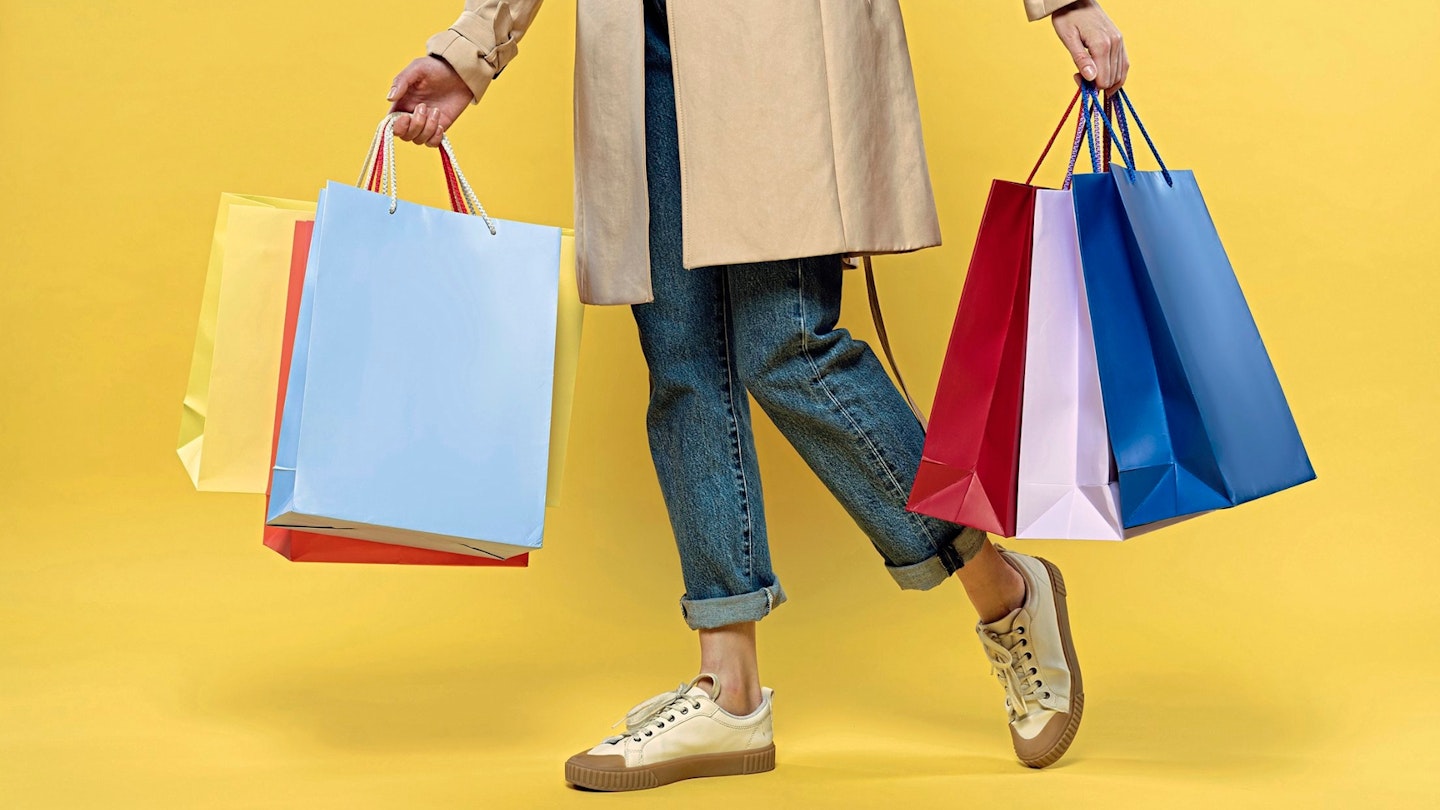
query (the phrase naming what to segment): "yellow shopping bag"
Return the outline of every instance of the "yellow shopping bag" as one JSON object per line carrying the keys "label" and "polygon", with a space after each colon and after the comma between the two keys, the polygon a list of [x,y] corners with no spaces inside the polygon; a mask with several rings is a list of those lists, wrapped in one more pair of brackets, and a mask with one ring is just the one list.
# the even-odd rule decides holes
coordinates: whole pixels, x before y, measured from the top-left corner
{"label": "yellow shopping bag", "polygon": [[556,334],[556,345],[546,502],[547,506],[557,506],[566,454],[580,347],[584,308],[579,298],[575,262],[574,230],[562,229],[560,253],[559,288]]}
{"label": "yellow shopping bag", "polygon": [[178,455],[196,488],[203,491],[265,493],[269,479],[269,458],[295,221],[314,219],[315,203],[228,193],[221,195],[178,440]]}

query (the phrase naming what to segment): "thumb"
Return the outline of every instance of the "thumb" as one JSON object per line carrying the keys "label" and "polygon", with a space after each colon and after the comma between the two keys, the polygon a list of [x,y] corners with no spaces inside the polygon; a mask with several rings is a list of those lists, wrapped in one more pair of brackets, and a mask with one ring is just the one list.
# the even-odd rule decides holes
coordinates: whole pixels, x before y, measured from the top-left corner
{"label": "thumb", "polygon": [[1062,42],[1066,45],[1081,76],[1088,81],[1094,81],[1099,73],[1094,61],[1087,50],[1077,29],[1071,28],[1065,33],[1061,35]]}
{"label": "thumb", "polygon": [[406,70],[397,76],[393,82],[386,96],[386,100],[394,102],[398,104],[398,101],[404,97],[413,82],[413,71]]}

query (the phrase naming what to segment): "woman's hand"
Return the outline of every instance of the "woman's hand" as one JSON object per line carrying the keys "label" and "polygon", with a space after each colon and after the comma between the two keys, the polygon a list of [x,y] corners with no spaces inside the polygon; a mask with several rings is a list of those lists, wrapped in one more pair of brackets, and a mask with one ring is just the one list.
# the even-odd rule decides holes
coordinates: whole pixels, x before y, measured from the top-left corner
{"label": "woman's hand", "polygon": [[1094,0],[1079,0],[1051,14],[1052,23],[1059,37],[1069,50],[1080,74],[1084,79],[1092,81],[1102,90],[1111,90],[1123,85],[1128,73],[1129,62],[1120,32],[1108,16]]}
{"label": "woman's hand", "polygon": [[426,56],[415,60],[397,75],[386,98],[393,102],[391,111],[409,113],[395,120],[394,135],[404,140],[437,148],[445,131],[473,101],[473,94],[458,74],[447,62],[432,56]]}

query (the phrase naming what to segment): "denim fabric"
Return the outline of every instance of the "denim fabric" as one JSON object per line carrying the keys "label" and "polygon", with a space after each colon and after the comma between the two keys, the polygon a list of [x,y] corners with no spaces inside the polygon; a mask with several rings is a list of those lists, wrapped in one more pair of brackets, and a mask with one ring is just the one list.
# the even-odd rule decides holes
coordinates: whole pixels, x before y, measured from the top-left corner
{"label": "denim fabric", "polygon": [[908,511],[904,507],[920,458],[925,433],[869,347],[837,326],[844,270],[839,255],[690,269],[682,267],[680,172],[673,85],[664,0],[646,0],[646,111],[651,270],[655,301],[631,306],[651,380],[647,427],[652,456],[679,550],[685,587],[680,606],[688,626],[699,629],[761,619],[787,598],[771,567],[760,477],[754,446],[748,391],[866,534],[899,586],[908,589],[931,589],[979,552],[985,533]]}

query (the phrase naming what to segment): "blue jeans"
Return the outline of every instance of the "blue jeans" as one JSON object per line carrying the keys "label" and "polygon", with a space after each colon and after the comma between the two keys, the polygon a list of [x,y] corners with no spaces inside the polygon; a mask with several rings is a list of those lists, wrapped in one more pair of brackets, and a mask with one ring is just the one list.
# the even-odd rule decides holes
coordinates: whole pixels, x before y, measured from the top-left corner
{"label": "blue jeans", "polygon": [[688,626],[699,629],[761,619],[787,599],[772,569],[747,393],[753,397],[872,542],[897,584],[906,589],[933,589],[981,550],[984,532],[907,511],[904,506],[920,460],[925,432],[868,346],[837,326],[844,269],[839,254],[686,270],[682,265],[680,173],[672,72],[663,0],[645,0],[647,157],[653,301],[631,307],[651,380],[647,427],[652,456],[680,555],[686,590],[679,603]]}

